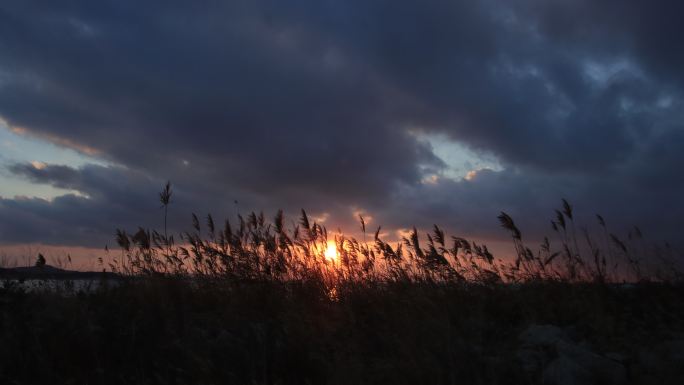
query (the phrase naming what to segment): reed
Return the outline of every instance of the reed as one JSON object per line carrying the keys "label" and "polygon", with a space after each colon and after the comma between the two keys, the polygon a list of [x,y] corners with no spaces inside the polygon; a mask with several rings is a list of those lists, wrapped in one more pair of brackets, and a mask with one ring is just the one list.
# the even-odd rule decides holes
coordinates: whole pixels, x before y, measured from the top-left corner
{"label": "reed", "polygon": [[[649,245],[638,228],[620,239],[599,215],[597,231],[576,223],[575,209],[564,200],[551,223],[555,238],[546,237],[534,248],[512,216],[502,212],[497,219],[514,244],[515,256],[497,259],[486,246],[449,233],[436,225],[425,233],[414,228],[398,243],[382,239],[380,228],[369,230],[363,217],[359,218],[363,239],[330,233],[303,210],[291,227],[280,210],[269,220],[263,213],[236,214],[236,220],[219,222],[212,216],[192,216],[189,230],[176,235],[145,228],[115,232],[120,252],[112,251],[108,268],[120,274],[114,283],[104,279],[92,288],[66,284],[64,290],[29,290],[19,282],[4,281],[0,288],[0,384],[113,384],[246,383],[255,384],[443,383],[512,384],[582,383],[629,384],[680,384],[684,374],[681,363],[684,329],[684,301],[680,256],[668,245]],[[532,335],[532,340],[556,339],[533,347],[523,337],[534,331],[553,330],[557,335]],[[167,218],[171,194],[171,185],[166,185],[160,197]],[[333,261],[324,255],[329,240],[336,244],[339,256]],[[550,381],[549,373],[564,374]]]}
{"label": "reed", "polygon": [[[368,241],[364,218],[359,216],[363,240],[337,233],[333,238],[340,258],[331,261],[324,254],[330,238],[325,226],[311,220],[304,209],[297,223],[287,228],[282,210],[277,212],[272,221],[267,220],[264,214],[252,212],[244,218],[238,214],[236,224],[225,219],[222,230],[218,228],[212,216],[208,214],[203,226],[193,213],[191,230],[179,234],[179,244],[167,233],[166,222],[172,187],[168,182],[160,194],[164,210],[164,233],[141,228],[131,234],[123,230],[116,230],[116,240],[122,255],[113,259],[109,266],[112,271],[128,275],[163,275],[281,282],[318,279],[329,289],[346,282],[406,282],[427,282],[443,284],[474,283],[515,283],[537,281],[586,282],[612,283],[646,281],[676,281],[682,278],[682,260],[670,246],[647,245],[639,228],[633,228],[624,240],[611,232],[602,216],[598,215],[599,237],[583,225],[578,233],[573,208],[564,198],[550,225],[558,240],[552,243],[547,236],[535,251],[524,239],[512,216],[502,211],[498,218],[502,228],[510,233],[515,252],[513,257],[496,258],[486,246],[455,235],[450,236],[437,225],[423,235],[414,227],[408,236],[393,244],[382,239],[379,227]],[[643,265],[644,260],[659,262]]]}

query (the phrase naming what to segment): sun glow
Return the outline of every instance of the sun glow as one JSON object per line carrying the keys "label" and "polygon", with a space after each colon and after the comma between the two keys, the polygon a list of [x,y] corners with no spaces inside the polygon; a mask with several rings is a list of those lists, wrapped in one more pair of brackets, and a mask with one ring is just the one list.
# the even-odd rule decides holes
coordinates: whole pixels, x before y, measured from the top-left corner
{"label": "sun glow", "polygon": [[324,253],[325,258],[332,261],[336,260],[338,258],[338,254],[335,242],[333,241],[329,241],[328,240],[326,249]]}

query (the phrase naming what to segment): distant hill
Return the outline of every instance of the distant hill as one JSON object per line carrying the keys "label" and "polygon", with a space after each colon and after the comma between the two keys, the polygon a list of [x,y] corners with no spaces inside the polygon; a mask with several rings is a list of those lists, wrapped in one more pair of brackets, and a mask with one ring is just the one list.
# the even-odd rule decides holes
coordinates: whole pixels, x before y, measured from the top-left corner
{"label": "distant hill", "polygon": [[0,279],[91,279],[110,278],[114,279],[121,278],[118,274],[107,272],[85,272],[61,269],[50,265],[45,265],[41,266],[18,267],[10,268],[0,268]]}

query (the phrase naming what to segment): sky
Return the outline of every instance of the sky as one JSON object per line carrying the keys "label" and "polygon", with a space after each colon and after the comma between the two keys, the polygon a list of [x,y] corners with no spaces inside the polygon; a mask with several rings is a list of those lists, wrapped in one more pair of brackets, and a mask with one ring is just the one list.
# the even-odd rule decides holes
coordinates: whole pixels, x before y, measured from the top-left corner
{"label": "sky", "polygon": [[301,207],[329,228],[355,233],[359,213],[391,239],[413,225],[425,230],[437,223],[451,234],[494,242],[507,239],[496,218],[501,210],[511,214],[529,240],[551,233],[550,222],[563,197],[571,201],[581,222],[595,227],[595,213],[601,213],[617,234],[637,224],[649,239],[681,244],[684,213],[684,71],[683,23],[684,5],[681,1],[593,0],[406,1],[402,0],[183,1],[75,0],[70,2],[3,0],[0,9],[0,247],[34,244],[98,249],[114,245],[114,229],[161,228],[163,221],[157,194],[169,179],[175,192],[169,216],[173,232],[190,228],[190,212],[227,219],[254,210],[273,215],[281,207],[294,218]]}

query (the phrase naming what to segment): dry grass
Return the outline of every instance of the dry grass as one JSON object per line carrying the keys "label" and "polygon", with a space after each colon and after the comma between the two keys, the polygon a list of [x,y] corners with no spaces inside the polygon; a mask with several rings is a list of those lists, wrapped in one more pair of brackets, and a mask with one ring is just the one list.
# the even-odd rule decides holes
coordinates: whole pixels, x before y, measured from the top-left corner
{"label": "dry grass", "polygon": [[[367,242],[366,225],[363,217],[359,217],[364,241],[338,234],[331,237],[325,227],[311,220],[303,209],[297,225],[286,228],[282,210],[269,222],[263,214],[250,213],[246,218],[239,215],[235,226],[228,219],[220,229],[209,214],[202,223],[196,215],[192,215],[192,230],[179,235],[179,242],[167,234],[166,219],[172,192],[168,183],[159,195],[164,211],[165,227],[163,233],[140,228],[132,234],[117,229],[117,241],[122,253],[112,258],[109,269],[127,275],[166,275],[257,280],[278,282],[308,280],[316,280],[329,289],[348,282],[426,282],[447,284],[468,282],[489,284],[543,281],[614,283],[650,281],[679,281],[682,277],[682,258],[668,245],[648,245],[637,228],[632,229],[624,240],[610,232],[603,217],[597,215],[599,230],[597,236],[583,226],[577,232],[572,207],[565,199],[550,224],[558,240],[553,244],[547,236],[535,251],[525,242],[521,231],[509,215],[502,212],[498,218],[503,228],[510,232],[516,254],[514,258],[500,259],[494,257],[487,247],[457,236],[448,236],[437,225],[422,238],[416,228],[400,242],[391,245],[380,237],[380,227],[374,232],[371,241]],[[329,240],[334,240],[340,258],[331,261],[324,256]]]}
{"label": "dry grass", "polygon": [[[171,235],[141,228],[132,234],[120,229],[116,235],[121,251],[114,251],[110,268],[124,277],[112,286],[105,280],[93,290],[74,290],[68,294],[52,291],[28,291],[12,283],[0,288],[0,383],[15,384],[185,384],[348,384],[352,383],[435,384],[545,384],[543,368],[523,369],[519,335],[531,325],[555,325],[574,337],[580,347],[596,357],[622,357],[619,366],[625,370],[624,383],[680,384],[684,374],[674,355],[659,354],[677,339],[684,341],[684,305],[679,264],[672,249],[649,247],[635,228],[624,241],[611,233],[600,216],[598,237],[575,225],[573,208],[565,201],[551,224],[558,239],[555,246],[546,238],[534,252],[513,219],[503,212],[498,218],[515,245],[516,257],[507,262],[496,259],[486,246],[447,234],[437,226],[421,237],[416,229],[396,245],[380,238],[380,229],[366,235],[366,222],[360,217],[363,241],[341,235],[330,236],[325,227],[312,221],[303,210],[297,224],[287,228],[281,211],[270,221],[254,213],[218,227],[212,217],[192,217],[192,229],[176,239]],[[334,240],[340,255],[334,262],[324,256],[328,240]],[[172,197],[169,185],[159,197],[166,212]],[[546,366],[558,352],[540,350]]]}

